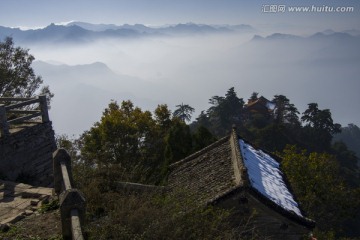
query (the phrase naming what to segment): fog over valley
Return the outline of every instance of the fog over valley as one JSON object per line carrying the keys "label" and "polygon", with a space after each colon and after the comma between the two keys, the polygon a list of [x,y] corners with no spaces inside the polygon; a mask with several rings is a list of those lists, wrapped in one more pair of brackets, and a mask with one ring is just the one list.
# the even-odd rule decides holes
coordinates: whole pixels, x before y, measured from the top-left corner
{"label": "fog over valley", "polygon": [[[136,30],[128,30],[129,35],[118,35],[121,29],[105,30],[90,24],[86,30],[83,22],[81,28],[73,29],[66,35],[38,35],[41,39],[26,37],[17,32],[18,40],[14,37],[15,44],[29,49],[36,59],[33,66],[37,74],[42,76],[45,82],[55,94],[50,114],[56,133],[81,134],[99,120],[103,111],[112,99],[119,102],[130,99],[136,106],[153,111],[158,104],[167,104],[173,111],[176,105],[183,103],[188,104],[196,109],[193,120],[197,117],[199,113],[209,107],[208,99],[215,95],[223,96],[230,87],[234,87],[238,95],[246,101],[254,91],[271,100],[275,94],[282,94],[288,97],[302,113],[306,108],[308,103],[317,102],[320,109],[330,108],[334,121],[346,125],[351,122],[360,125],[360,114],[358,110],[360,83],[360,38],[358,30],[338,32],[328,30],[323,32],[294,35],[283,33],[265,33],[248,25],[239,25],[237,30],[234,26],[209,26],[190,24],[159,31],[145,29],[143,25],[138,25]],[[108,36],[92,37],[100,31],[107,31]],[[67,30],[75,25],[63,26]],[[77,34],[81,31],[83,35]]]}

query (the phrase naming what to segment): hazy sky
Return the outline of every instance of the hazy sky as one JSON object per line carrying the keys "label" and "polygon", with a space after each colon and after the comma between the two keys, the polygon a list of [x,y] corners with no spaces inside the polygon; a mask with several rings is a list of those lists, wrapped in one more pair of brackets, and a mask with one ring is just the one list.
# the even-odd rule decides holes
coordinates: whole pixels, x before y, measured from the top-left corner
{"label": "hazy sky", "polygon": [[[244,23],[262,27],[267,26],[292,29],[296,28],[300,31],[304,29],[314,30],[327,29],[342,30],[356,28],[360,28],[360,0],[354,0],[274,0],[269,1],[251,0],[129,0],[64,0],[60,1],[54,0],[0,0],[0,25],[15,27],[43,27],[52,22],[57,23],[75,20],[96,23],[132,24],[137,23],[156,25],[192,22],[198,23],[237,24]],[[331,13],[327,12],[305,13],[294,13],[289,11],[273,13],[268,13],[269,5],[284,5],[288,8],[293,6],[348,7],[354,7],[354,11],[350,13]]]}

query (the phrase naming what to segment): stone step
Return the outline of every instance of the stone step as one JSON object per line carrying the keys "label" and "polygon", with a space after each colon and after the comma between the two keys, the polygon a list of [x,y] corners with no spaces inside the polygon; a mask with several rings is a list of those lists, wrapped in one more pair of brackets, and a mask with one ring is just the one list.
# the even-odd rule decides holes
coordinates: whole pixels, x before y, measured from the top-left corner
{"label": "stone step", "polygon": [[26,184],[0,180],[0,226],[8,224],[12,224],[30,215],[40,207],[41,203],[48,199],[52,196],[53,188],[37,187],[32,186]]}

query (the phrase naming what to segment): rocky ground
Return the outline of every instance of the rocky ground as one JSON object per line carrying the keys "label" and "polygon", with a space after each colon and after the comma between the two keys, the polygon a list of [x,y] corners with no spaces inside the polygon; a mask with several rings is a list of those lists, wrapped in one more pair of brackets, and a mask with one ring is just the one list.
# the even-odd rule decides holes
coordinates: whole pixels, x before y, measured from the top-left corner
{"label": "rocky ground", "polygon": [[35,187],[25,184],[0,180],[0,240],[7,240],[14,239],[18,240],[29,239],[35,240],[48,239],[61,239],[61,226],[58,199],[52,195],[52,188]]}
{"label": "rocky ground", "polygon": [[12,225],[8,229],[4,229],[4,232],[0,232],[0,239],[5,240],[41,240],[45,239],[50,240],[58,240],[62,239],[61,231],[61,227],[60,216],[59,210],[52,210],[41,214],[37,213],[23,219]]}

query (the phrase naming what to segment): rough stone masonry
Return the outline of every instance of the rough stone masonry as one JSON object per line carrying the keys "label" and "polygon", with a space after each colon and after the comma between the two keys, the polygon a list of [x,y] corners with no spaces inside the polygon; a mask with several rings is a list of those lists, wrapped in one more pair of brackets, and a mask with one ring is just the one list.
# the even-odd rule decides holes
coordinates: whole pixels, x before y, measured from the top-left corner
{"label": "rough stone masonry", "polygon": [[13,130],[9,136],[4,136],[0,137],[0,178],[16,182],[22,182],[36,186],[43,186],[47,187],[53,185],[53,178],[52,155],[56,148],[56,144],[52,127],[51,122],[41,123],[25,124],[15,131]]}

